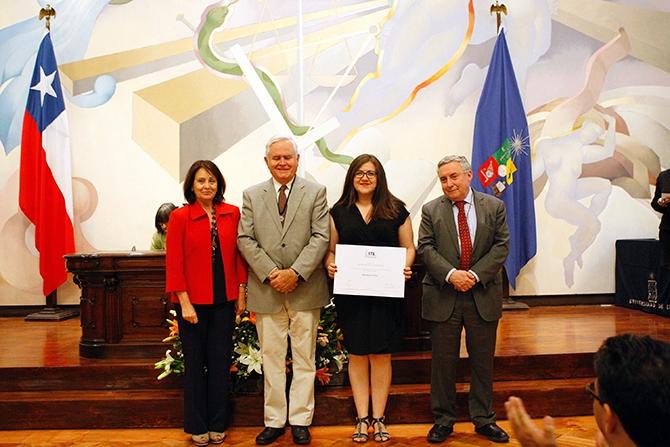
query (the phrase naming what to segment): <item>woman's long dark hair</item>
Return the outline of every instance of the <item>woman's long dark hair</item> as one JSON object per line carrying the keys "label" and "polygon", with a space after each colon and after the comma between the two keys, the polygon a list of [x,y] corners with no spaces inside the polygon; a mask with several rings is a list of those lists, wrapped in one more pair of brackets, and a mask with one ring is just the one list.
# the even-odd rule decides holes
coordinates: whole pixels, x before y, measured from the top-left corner
{"label": "woman's long dark hair", "polygon": [[377,175],[377,181],[375,190],[372,199],[372,206],[371,219],[377,219],[388,220],[396,218],[404,204],[401,200],[396,197],[389,191],[385,172],[382,164],[374,155],[368,154],[361,154],[352,161],[346,175],[341,196],[334,206],[342,206],[351,207],[355,205],[358,195],[354,187],[354,178],[355,174],[363,164],[369,162],[374,165]]}

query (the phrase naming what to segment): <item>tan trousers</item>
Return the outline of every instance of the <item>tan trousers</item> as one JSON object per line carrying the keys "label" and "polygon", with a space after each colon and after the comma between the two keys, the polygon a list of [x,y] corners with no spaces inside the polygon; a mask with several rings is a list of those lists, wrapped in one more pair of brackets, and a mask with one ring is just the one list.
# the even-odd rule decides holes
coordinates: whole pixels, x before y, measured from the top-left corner
{"label": "tan trousers", "polygon": [[[314,408],[315,354],[317,329],[320,316],[320,309],[297,311],[291,309],[287,299],[281,312],[274,314],[257,314],[257,328],[262,355],[264,384],[264,426],[269,427],[285,427],[288,411],[288,421],[290,425],[311,426]],[[289,395],[288,410],[286,398],[286,365],[285,360],[288,347],[288,336],[291,340],[293,375]]]}

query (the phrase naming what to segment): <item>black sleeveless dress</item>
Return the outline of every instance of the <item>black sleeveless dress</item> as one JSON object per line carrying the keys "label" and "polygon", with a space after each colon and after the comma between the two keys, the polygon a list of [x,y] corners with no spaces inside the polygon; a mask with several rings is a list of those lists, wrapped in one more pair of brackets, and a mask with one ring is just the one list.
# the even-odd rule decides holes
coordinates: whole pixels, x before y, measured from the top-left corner
{"label": "black sleeveless dress", "polygon": [[[345,347],[352,354],[360,355],[393,353],[399,349],[402,334],[403,314],[403,299],[371,296],[335,295],[338,324],[343,334]],[[330,211],[337,230],[340,244],[379,246],[399,246],[398,230],[409,215],[408,211],[403,207],[397,217],[392,220],[372,220],[366,224],[356,205],[351,207],[337,206]]]}

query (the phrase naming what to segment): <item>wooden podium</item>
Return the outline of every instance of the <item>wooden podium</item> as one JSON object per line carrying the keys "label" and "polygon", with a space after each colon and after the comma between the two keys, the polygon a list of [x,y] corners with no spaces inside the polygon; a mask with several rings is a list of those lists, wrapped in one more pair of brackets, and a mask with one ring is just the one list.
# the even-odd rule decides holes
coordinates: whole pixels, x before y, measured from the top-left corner
{"label": "wooden podium", "polygon": [[[165,252],[119,251],[75,254],[66,256],[67,270],[74,274],[74,281],[81,289],[81,323],[80,356],[90,358],[152,358],[158,360],[170,346],[160,341],[168,335],[166,319],[171,317],[168,312],[172,308],[169,299],[165,292]],[[413,265],[413,278],[406,283],[404,303],[404,351],[421,351],[430,350],[429,335],[426,322],[421,319],[421,280],[424,274],[423,265]]]}
{"label": "wooden podium", "polygon": [[79,346],[80,356],[90,358],[159,358],[169,346],[160,341],[168,335],[166,318],[172,317],[168,313],[171,307],[169,299],[165,292],[165,252],[119,251],[76,254],[66,256],[66,263],[68,271],[74,274],[74,281],[81,289],[80,307],[82,333]]}

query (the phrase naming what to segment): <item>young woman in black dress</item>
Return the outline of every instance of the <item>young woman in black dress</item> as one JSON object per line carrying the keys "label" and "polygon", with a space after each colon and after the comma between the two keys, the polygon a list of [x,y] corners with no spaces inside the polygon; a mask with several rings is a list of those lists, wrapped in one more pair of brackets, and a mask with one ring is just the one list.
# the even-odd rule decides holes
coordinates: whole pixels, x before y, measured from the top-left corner
{"label": "young woman in black dress", "polygon": [[[391,381],[391,353],[397,350],[400,339],[402,320],[402,299],[371,296],[335,295],[335,301],[339,324],[344,337],[344,343],[349,353],[349,377],[357,412],[356,425],[352,439],[356,442],[366,442],[368,438],[368,427],[372,427],[374,441],[384,442],[391,438],[384,424],[384,414]],[[324,261],[329,275],[332,279],[337,271],[335,260],[337,244],[406,247],[407,253],[404,274],[407,280],[410,276],[415,254],[411,221],[403,202],[391,194],[388,188],[383,166],[374,155],[364,154],[353,160],[347,172],[342,195],[331,211],[331,234],[329,250]],[[370,394],[372,398],[372,419],[368,419]]]}

